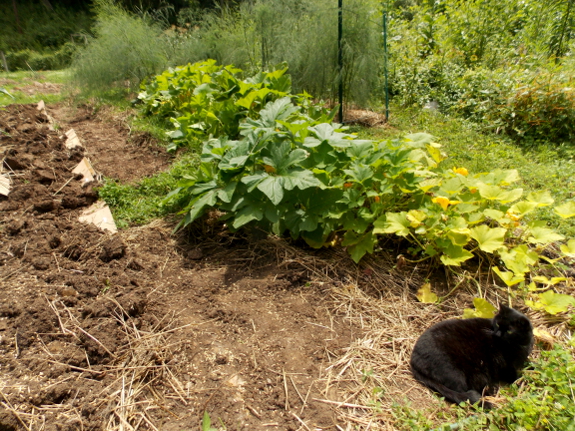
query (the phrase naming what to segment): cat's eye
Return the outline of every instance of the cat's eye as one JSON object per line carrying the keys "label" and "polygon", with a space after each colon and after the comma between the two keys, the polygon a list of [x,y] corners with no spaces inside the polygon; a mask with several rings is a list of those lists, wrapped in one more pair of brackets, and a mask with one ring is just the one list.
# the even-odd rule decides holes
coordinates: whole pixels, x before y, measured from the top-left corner
{"label": "cat's eye", "polygon": [[515,331],[512,329],[510,329],[506,331],[507,334],[511,334]]}

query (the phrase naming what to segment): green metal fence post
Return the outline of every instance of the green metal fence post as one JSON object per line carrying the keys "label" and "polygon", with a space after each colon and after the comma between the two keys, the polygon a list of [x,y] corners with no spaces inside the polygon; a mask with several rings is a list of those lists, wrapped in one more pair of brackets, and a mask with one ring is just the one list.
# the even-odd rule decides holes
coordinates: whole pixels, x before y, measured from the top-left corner
{"label": "green metal fence post", "polygon": [[343,59],[342,44],[343,22],[343,0],[338,0],[338,62],[339,84],[338,94],[339,98],[339,119],[340,123],[343,123]]}
{"label": "green metal fence post", "polygon": [[385,98],[385,119],[388,123],[389,115],[389,100],[388,77],[388,58],[387,35],[387,6],[386,4],[383,14],[383,34],[384,56],[384,76]]}

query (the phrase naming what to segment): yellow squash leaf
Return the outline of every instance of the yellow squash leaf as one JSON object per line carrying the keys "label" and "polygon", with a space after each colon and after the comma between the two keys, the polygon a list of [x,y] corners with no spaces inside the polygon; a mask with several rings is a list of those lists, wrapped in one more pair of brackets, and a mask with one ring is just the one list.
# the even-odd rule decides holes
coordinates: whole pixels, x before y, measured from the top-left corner
{"label": "yellow squash leaf", "polygon": [[484,318],[493,318],[497,312],[497,308],[492,305],[486,300],[482,298],[474,298],[473,303],[476,310],[470,309],[464,309],[463,318],[477,318],[475,317]]}
{"label": "yellow squash leaf", "polygon": [[438,298],[436,294],[431,291],[431,287],[430,283],[425,283],[418,291],[416,295],[417,298],[420,302],[425,303],[433,303],[437,302]]}
{"label": "yellow squash leaf", "polygon": [[426,219],[426,215],[423,211],[419,210],[410,210],[407,214],[406,216],[408,221],[409,221],[412,228],[416,228],[421,225],[422,222]]}
{"label": "yellow squash leaf", "polygon": [[562,205],[555,207],[554,210],[556,214],[565,219],[568,218],[575,216],[575,202],[571,201],[569,201]]}
{"label": "yellow squash leaf", "polygon": [[575,257],[575,239],[571,239],[566,243],[568,244],[561,245],[560,248],[563,254],[569,257]]}

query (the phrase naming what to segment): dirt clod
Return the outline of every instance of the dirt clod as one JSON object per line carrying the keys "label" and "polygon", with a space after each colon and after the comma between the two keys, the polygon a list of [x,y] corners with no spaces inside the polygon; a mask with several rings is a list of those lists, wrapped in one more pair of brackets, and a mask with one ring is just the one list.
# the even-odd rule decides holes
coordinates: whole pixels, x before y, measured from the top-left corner
{"label": "dirt clod", "polygon": [[99,256],[100,259],[105,262],[109,262],[113,260],[121,259],[125,254],[126,250],[126,246],[123,242],[119,237],[112,237],[112,238],[104,242],[102,246],[102,251]]}

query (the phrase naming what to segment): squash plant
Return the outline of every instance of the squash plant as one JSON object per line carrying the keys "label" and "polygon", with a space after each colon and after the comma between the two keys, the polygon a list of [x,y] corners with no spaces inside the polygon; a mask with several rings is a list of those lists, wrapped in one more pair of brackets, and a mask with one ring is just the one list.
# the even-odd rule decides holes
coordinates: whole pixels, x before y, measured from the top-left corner
{"label": "squash plant", "polygon": [[314,248],[341,243],[357,263],[366,253],[372,253],[381,235],[395,234],[413,242],[412,253],[423,258],[439,258],[444,265],[458,266],[478,253],[495,255],[501,264],[497,272],[506,283],[523,281],[532,268],[538,266],[544,246],[564,238],[536,221],[524,223],[524,216],[554,202],[548,193],[530,193],[522,201],[523,189],[511,187],[519,178],[516,170],[500,170],[485,174],[470,175],[466,169],[444,170],[439,163],[445,158],[431,136],[423,133],[407,136],[404,140],[362,141],[337,124],[328,123],[329,118],[314,119],[287,97],[268,103],[260,112],[258,118],[247,118],[240,126],[240,139],[212,138],[204,143],[199,171],[186,176],[169,196],[169,200],[177,199],[183,204],[185,216],[179,226],[190,224],[209,209],[218,209],[233,230],[251,223],[278,235],[288,234],[293,238],[301,238]]}
{"label": "squash plant", "polygon": [[[234,67],[217,65],[214,59],[169,69],[143,85],[137,99],[143,102],[142,113],[168,119],[172,124],[173,130],[166,132],[172,142],[167,149],[174,150],[182,146],[198,146],[211,136],[225,136],[236,138],[239,133],[239,123],[248,117],[255,118],[266,103],[288,95],[291,90],[291,80],[286,67],[281,66],[277,69],[269,72],[262,72],[250,78],[242,79],[242,70]],[[322,108],[309,102],[310,96],[306,93],[292,97],[309,110],[310,115],[320,116],[325,113]]]}
{"label": "squash plant", "polygon": [[357,262],[367,252],[372,252],[377,239],[372,232],[372,225],[385,208],[407,208],[411,199],[409,193],[418,191],[417,185],[436,163],[424,150],[428,136],[419,136],[420,140],[390,141],[376,142],[358,139],[345,131],[340,125],[329,123],[330,117],[314,120],[287,97],[266,104],[258,119],[248,119],[241,126],[241,139],[214,138],[204,144],[199,171],[186,177],[168,199],[184,199],[186,216],[180,225],[188,225],[210,208],[216,208],[223,212],[233,230],[252,222],[278,235],[288,233],[294,238],[300,237],[313,247],[320,247],[339,237]]}

